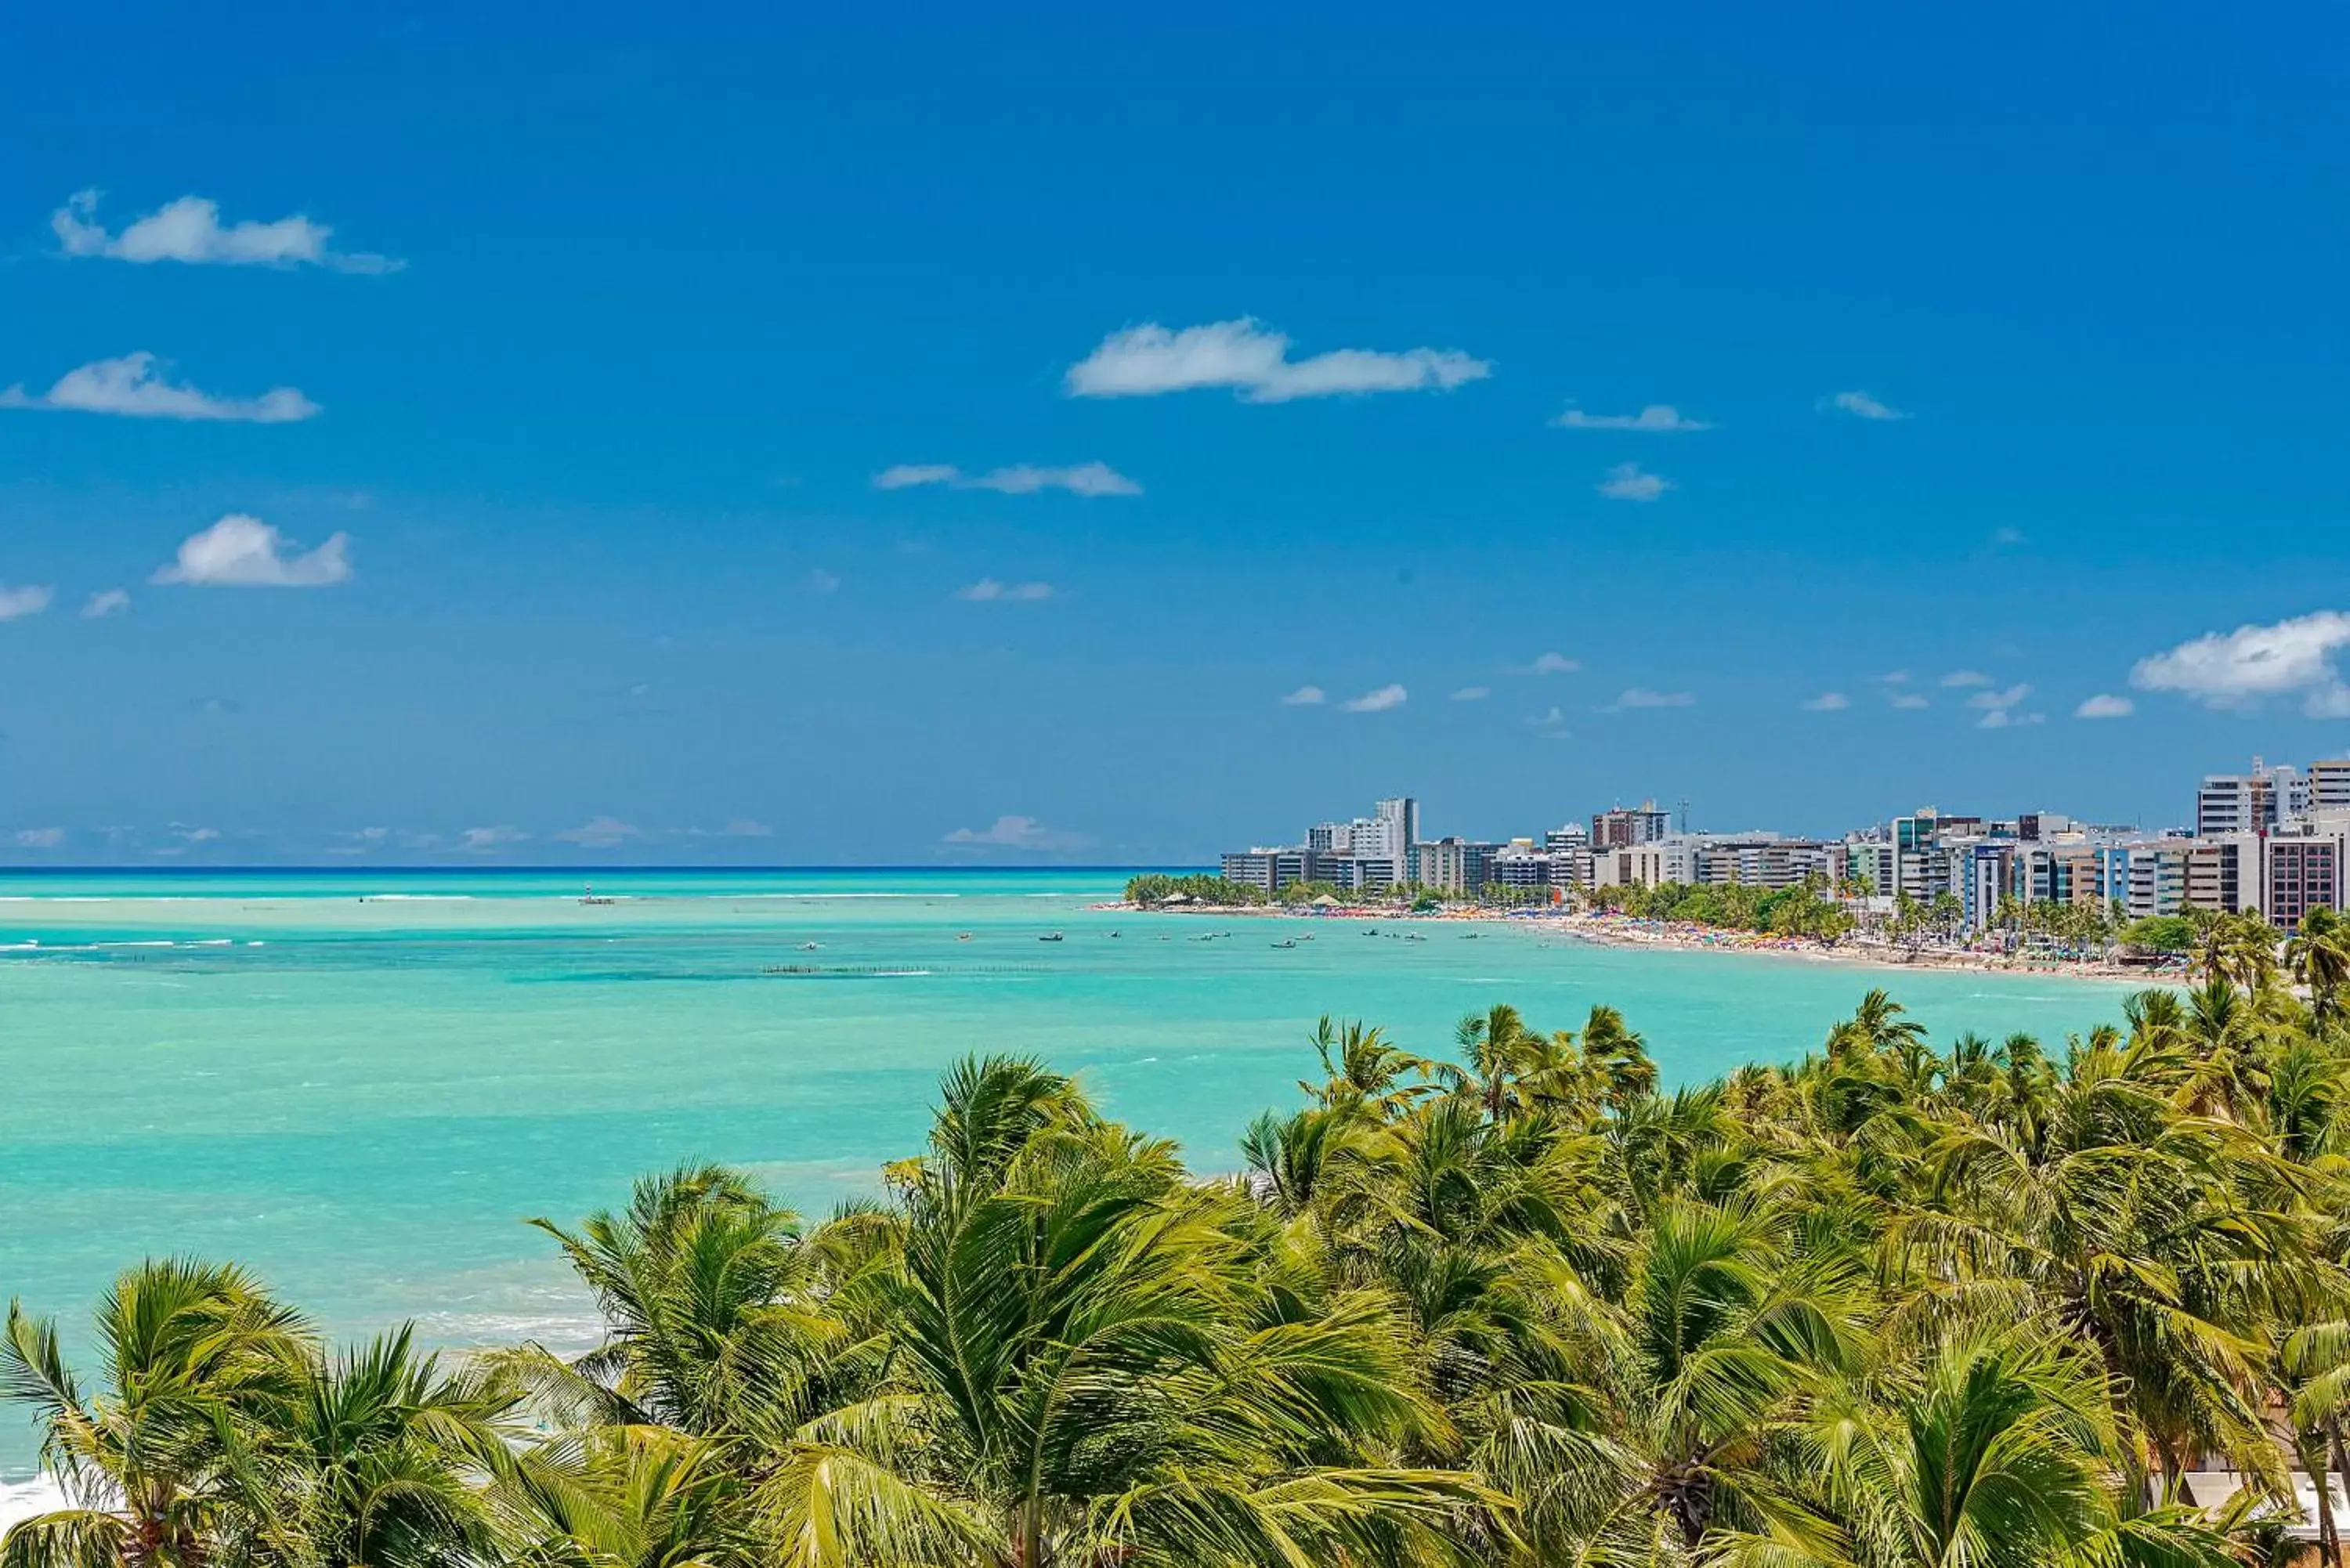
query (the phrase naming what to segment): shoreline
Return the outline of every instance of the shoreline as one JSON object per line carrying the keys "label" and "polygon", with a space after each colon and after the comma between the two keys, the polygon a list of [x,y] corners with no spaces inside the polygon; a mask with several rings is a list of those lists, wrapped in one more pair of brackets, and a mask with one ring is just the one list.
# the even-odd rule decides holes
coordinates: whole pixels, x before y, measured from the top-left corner
{"label": "shoreline", "polygon": [[1122,901],[1092,906],[1093,909],[1141,915],[1213,915],[1225,917],[1495,924],[1531,929],[1607,948],[1687,952],[1727,952],[1905,972],[1965,972],[2154,984],[2184,983],[2183,968],[2176,963],[2126,964],[2110,960],[2070,959],[1924,946],[1916,949],[1852,939],[1832,945],[1807,939],[1678,922],[1656,921],[1611,913],[1511,912],[1487,909],[1417,912],[1364,906],[1288,909],[1276,905],[1142,907]]}

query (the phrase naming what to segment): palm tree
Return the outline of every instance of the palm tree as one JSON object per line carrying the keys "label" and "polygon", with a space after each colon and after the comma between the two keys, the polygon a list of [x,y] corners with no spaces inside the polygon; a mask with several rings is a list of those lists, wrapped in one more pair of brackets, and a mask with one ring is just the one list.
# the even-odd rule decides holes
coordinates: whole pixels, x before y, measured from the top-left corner
{"label": "palm tree", "polygon": [[820,1404],[834,1356],[844,1350],[844,1331],[814,1296],[815,1258],[801,1243],[799,1220],[736,1173],[714,1167],[689,1167],[639,1181],[626,1210],[593,1214],[576,1233],[540,1218],[530,1222],[556,1239],[596,1300],[608,1328],[604,1345],[567,1366],[530,1346],[506,1366],[569,1412],[639,1425],[663,1425],[700,1437],[739,1434],[766,1422],[804,1420]]}
{"label": "palm tree", "polygon": [[1465,1476],[1380,1462],[1413,1432],[1441,1419],[1418,1390],[1397,1326],[1377,1298],[1341,1292],[1311,1303],[1259,1279],[1250,1235],[1253,1211],[1237,1189],[1188,1185],[1169,1149],[1097,1120],[1072,1086],[1029,1061],[968,1061],[951,1074],[931,1156],[898,1169],[906,1218],[899,1266],[873,1281],[869,1307],[886,1324],[896,1363],[889,1384],[864,1403],[828,1410],[795,1430],[760,1485],[754,1503],[783,1563],[957,1562],[1023,1568],[1064,1564],[1289,1563],[1440,1541],[1492,1499]]}
{"label": "palm tree", "polygon": [[404,1326],[317,1366],[257,1451],[240,1466],[247,1514],[260,1522],[256,1545],[264,1553],[293,1563],[422,1565],[494,1556],[495,1522],[480,1482],[515,1469],[510,1446],[520,1438],[520,1388],[484,1363],[444,1371],[436,1356],[415,1351],[411,1328]]}
{"label": "palm tree", "polygon": [[1746,1501],[1747,1480],[1771,1445],[1802,1413],[1801,1397],[1822,1388],[1831,1375],[1857,1368],[1861,1353],[1861,1279],[1848,1259],[1791,1253],[1767,1213],[1675,1200],[1659,1209],[1632,1272],[1619,1360],[1610,1374],[1622,1438],[1641,1478],[1612,1529],[1633,1537],[1646,1534],[1645,1519],[1668,1529],[1664,1542],[1695,1552],[1731,1506]]}
{"label": "palm tree", "polygon": [[2092,1352],[2050,1324],[2002,1327],[1967,1326],[1928,1348],[1921,1364],[1895,1373],[1892,1399],[1856,1397],[1848,1386],[1824,1401],[1801,1432],[1802,1453],[1790,1483],[1755,1489],[1762,1528],[1725,1535],[1715,1561],[1737,1568],[1947,1568],[1957,1563],[2071,1568],[2130,1562],[2222,1568],[2236,1562],[2223,1535],[2176,1509],[2147,1513],[2116,1479],[2124,1440],[2111,1418],[2112,1396]]}
{"label": "palm tree", "polygon": [[197,1568],[225,1537],[255,1533],[241,1469],[244,1455],[260,1450],[301,1398],[314,1345],[301,1318],[238,1268],[184,1260],[159,1260],[125,1272],[103,1299],[93,1324],[103,1391],[88,1396],[65,1362],[54,1322],[32,1317],[12,1302],[0,1347],[0,1396],[30,1404],[43,1430],[42,1459],[78,1505],[23,1521],[8,1532],[0,1557],[6,1568],[81,1568],[106,1562],[144,1568]]}
{"label": "palm tree", "polygon": [[1336,1028],[1326,1013],[1320,1018],[1312,1041],[1325,1071],[1325,1082],[1319,1085],[1301,1081],[1299,1086],[1326,1108],[1381,1117],[1426,1091],[1425,1083],[1407,1083],[1406,1075],[1426,1075],[1427,1062],[1389,1044],[1380,1029],[1352,1022]]}
{"label": "palm tree", "polygon": [[2307,912],[2285,949],[2285,962],[2297,981],[2308,988],[2318,1023],[2321,1027],[2334,1015],[2341,989],[2350,981],[2350,925],[2331,907],[2322,905]]}

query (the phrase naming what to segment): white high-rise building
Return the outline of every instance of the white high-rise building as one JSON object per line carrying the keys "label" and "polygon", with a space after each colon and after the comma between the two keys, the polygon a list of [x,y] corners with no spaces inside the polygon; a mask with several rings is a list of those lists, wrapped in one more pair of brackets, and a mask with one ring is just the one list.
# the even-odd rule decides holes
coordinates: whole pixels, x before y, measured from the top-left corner
{"label": "white high-rise building", "polygon": [[[1382,847],[1377,852],[1401,862],[1419,840],[1419,802],[1411,796],[1377,801],[1374,819]],[[1357,853],[1366,853],[1358,846]]]}

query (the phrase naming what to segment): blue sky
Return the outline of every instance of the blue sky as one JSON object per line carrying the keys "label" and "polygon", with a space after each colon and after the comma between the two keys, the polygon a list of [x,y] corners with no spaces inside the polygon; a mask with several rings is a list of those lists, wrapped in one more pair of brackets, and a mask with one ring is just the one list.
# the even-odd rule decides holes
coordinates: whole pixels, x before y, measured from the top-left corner
{"label": "blue sky", "polygon": [[1835,831],[1918,805],[2172,823],[2201,772],[2350,747],[2345,287],[2350,114],[2340,12],[2308,5],[2240,18],[2196,6],[1496,8],[1455,17],[1393,7],[928,8],[409,7],[400,18],[259,5],[228,26],[181,7],[43,8],[0,60],[12,154],[0,168],[0,856],[8,861],[1188,859],[1411,790],[1431,832],[1525,833],[1621,800],[1687,798],[1700,826]]}

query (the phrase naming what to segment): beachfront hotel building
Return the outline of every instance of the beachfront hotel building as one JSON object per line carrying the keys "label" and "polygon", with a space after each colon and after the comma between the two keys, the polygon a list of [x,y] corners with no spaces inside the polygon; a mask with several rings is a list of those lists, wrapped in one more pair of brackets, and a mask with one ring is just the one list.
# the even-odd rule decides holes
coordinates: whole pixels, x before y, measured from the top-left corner
{"label": "beachfront hotel building", "polygon": [[1967,929],[1993,927],[2005,902],[2095,904],[2134,919],[2198,909],[2233,913],[2257,909],[2281,928],[2295,925],[2308,910],[2350,900],[2350,758],[2313,761],[2305,769],[2254,762],[2247,773],[2206,774],[2193,791],[2194,828],[2149,833],[2042,810],[1993,819],[1924,807],[1829,842],[1767,833],[1679,833],[1652,799],[1635,808],[1614,807],[1541,835],[1501,842],[1455,836],[1422,839],[1419,801],[1405,795],[1378,801],[1370,816],[1314,824],[1300,845],[1253,848],[1222,857],[1226,877],[1271,892],[1307,880],[1369,893],[1411,882],[1453,896],[1473,896],[1485,888],[1583,889],[1680,883],[1785,888],[1815,879],[1839,890],[1857,881],[1880,909],[1900,897],[1929,905],[1946,895],[1956,899]]}

